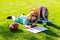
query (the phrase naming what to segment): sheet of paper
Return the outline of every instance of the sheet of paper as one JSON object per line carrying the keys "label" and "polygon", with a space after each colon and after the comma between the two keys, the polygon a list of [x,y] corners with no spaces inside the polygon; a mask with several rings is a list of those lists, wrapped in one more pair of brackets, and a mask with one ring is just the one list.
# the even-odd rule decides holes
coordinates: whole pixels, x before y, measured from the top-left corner
{"label": "sheet of paper", "polygon": [[42,27],[35,27],[33,28],[28,29],[26,30],[34,33],[38,33],[49,29]]}

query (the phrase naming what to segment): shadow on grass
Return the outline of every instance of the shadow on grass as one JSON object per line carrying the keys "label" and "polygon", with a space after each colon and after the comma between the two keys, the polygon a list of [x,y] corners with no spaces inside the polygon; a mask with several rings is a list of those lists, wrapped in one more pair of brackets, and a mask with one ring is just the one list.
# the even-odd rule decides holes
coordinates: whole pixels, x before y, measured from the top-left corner
{"label": "shadow on grass", "polygon": [[16,30],[9,30],[13,33],[20,33],[24,32],[20,29]]}
{"label": "shadow on grass", "polygon": [[[56,25],[52,23],[47,23],[47,25],[55,28],[59,30],[60,30],[60,26]],[[40,24],[42,24],[42,22],[37,22]]]}
{"label": "shadow on grass", "polygon": [[48,30],[44,31],[45,34],[55,37],[60,37],[60,36],[52,31]]}
{"label": "shadow on grass", "polygon": [[34,36],[28,35],[30,36],[25,36],[24,39],[29,40],[40,40]]}
{"label": "shadow on grass", "polygon": [[[0,26],[0,35],[2,35],[5,38],[5,40],[8,40],[15,37],[17,37],[20,33],[23,33],[23,31],[19,29],[15,31],[11,31],[11,30],[9,30],[9,27],[5,25],[5,26]],[[17,34],[15,35],[15,34]],[[17,36],[16,35],[17,35]]]}
{"label": "shadow on grass", "polygon": [[17,33],[22,33],[24,31],[20,29],[10,31],[12,30],[8,29],[10,28],[6,26],[0,26],[0,33],[8,31],[8,32]]}
{"label": "shadow on grass", "polygon": [[37,37],[31,36],[30,39],[27,40],[40,40],[36,38]]}
{"label": "shadow on grass", "polygon": [[55,40],[53,38],[49,36],[45,36],[45,39],[48,40]]}
{"label": "shadow on grass", "polygon": [[48,23],[47,25],[55,28],[60,30],[60,26],[58,26],[52,23]]}

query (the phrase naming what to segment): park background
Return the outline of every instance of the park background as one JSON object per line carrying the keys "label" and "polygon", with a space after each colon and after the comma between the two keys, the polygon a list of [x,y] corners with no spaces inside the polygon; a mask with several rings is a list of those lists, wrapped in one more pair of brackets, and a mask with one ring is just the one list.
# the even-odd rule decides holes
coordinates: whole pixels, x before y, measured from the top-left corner
{"label": "park background", "polygon": [[[60,40],[60,0],[0,0],[0,40]],[[9,29],[9,25],[14,22],[11,20],[7,20],[6,18],[8,17],[6,16],[13,15],[17,17],[21,14],[23,13],[27,15],[28,13],[29,15],[30,10],[33,8],[39,8],[40,6],[44,6],[48,9],[49,13],[49,18],[47,19],[52,20],[53,20],[52,23],[52,24],[47,25],[47,28],[50,30],[46,31],[36,34],[26,31],[26,28],[23,26],[25,25],[19,24],[19,30],[11,32]],[[38,26],[42,26],[42,24],[37,24]]]}

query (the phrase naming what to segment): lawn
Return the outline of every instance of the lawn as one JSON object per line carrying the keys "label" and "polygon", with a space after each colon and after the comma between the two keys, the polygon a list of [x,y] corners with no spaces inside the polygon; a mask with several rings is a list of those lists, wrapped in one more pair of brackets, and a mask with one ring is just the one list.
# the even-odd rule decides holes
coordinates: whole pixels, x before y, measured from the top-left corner
{"label": "lawn", "polygon": [[[0,40],[60,40],[60,0],[0,0]],[[9,29],[9,25],[14,22],[11,20],[7,20],[6,17],[10,15],[13,15],[17,17],[21,14],[23,13],[27,15],[32,8],[39,8],[40,6],[44,6],[48,8],[49,14],[49,20],[53,20],[53,22],[52,23],[47,25],[47,27],[49,30],[39,33],[36,34],[26,31],[26,28],[23,26],[25,25],[19,24],[19,29],[16,31],[10,31]],[[42,24],[37,24],[38,26],[42,26]]]}

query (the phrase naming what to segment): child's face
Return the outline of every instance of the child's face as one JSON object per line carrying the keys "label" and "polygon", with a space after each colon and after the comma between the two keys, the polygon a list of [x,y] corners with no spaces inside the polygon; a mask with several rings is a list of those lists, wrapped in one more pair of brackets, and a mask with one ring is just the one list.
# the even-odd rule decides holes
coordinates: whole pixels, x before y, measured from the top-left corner
{"label": "child's face", "polygon": [[37,17],[33,15],[32,18],[32,20],[36,20],[37,18]]}

